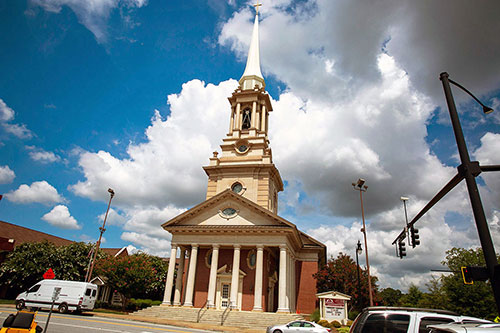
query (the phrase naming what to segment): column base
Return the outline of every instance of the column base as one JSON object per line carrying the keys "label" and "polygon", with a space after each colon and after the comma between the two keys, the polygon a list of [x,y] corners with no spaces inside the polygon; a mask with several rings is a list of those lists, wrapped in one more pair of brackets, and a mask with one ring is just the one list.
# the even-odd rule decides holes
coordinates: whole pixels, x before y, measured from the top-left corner
{"label": "column base", "polygon": [[193,306],[193,304],[191,303],[184,303],[183,307],[188,307],[192,308]]}
{"label": "column base", "polygon": [[171,306],[170,302],[162,302],[160,306]]}
{"label": "column base", "polygon": [[284,309],[279,309],[275,312],[280,313],[289,313],[287,314],[291,313],[289,309],[283,308]]}
{"label": "column base", "polygon": [[260,306],[259,308],[255,307],[252,309],[252,312],[263,312],[263,310]]}

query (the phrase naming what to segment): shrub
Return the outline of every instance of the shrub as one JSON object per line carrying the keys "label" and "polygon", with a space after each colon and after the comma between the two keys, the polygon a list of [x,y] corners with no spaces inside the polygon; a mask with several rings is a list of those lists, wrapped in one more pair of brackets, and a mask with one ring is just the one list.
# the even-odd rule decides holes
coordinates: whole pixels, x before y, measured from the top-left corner
{"label": "shrub", "polygon": [[319,320],[321,321],[316,322],[320,325],[324,327],[330,328],[330,323],[326,320]]}
{"label": "shrub", "polygon": [[342,327],[336,330],[338,331],[336,332],[341,333],[348,333],[349,331],[349,327]]}
{"label": "shrub", "polygon": [[340,328],[342,326],[340,322],[336,320],[334,320],[329,324],[333,327],[336,328]]}
{"label": "shrub", "polygon": [[347,328],[348,327],[352,326],[353,322],[353,320],[348,320],[346,324]]}
{"label": "shrub", "polygon": [[309,320],[317,323],[320,319],[320,312],[319,308],[316,308],[312,314],[310,316]]}
{"label": "shrub", "polygon": [[361,311],[353,310],[348,313],[348,317],[350,320],[354,320],[360,312]]}

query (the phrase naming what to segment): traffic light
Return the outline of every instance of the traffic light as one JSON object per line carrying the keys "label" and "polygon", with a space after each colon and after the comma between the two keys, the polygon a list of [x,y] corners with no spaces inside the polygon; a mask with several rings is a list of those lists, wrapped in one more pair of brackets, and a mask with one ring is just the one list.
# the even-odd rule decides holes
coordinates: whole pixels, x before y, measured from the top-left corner
{"label": "traffic light", "polygon": [[419,233],[418,229],[411,226],[410,231],[412,243],[411,241],[411,244],[414,249],[417,245],[420,245],[419,234]]}
{"label": "traffic light", "polygon": [[472,266],[468,266],[466,267],[461,267],[462,275],[464,282],[464,284],[473,284],[474,281],[485,281],[489,279],[489,277],[488,272],[486,267]]}
{"label": "traffic light", "polygon": [[402,260],[405,255],[406,257],[406,251],[405,242],[400,240],[398,243],[399,247],[399,256]]}

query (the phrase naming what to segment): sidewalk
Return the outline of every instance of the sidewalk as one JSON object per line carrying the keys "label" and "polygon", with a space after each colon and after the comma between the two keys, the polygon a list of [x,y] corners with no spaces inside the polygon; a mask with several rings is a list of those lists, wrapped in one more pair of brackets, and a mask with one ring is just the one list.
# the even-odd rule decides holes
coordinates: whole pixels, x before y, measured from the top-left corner
{"label": "sidewalk", "polygon": [[[134,321],[158,324],[175,326],[189,328],[194,329],[207,330],[219,332],[234,332],[257,333],[265,333],[265,330],[259,329],[248,329],[244,328],[223,326],[215,325],[210,325],[202,323],[186,322],[159,318],[155,317],[137,316],[133,316],[126,314],[100,313],[102,312],[86,312],[86,314],[96,317],[101,317]],[[1,307],[6,307],[10,308],[15,309],[15,305],[11,304],[0,304]]]}

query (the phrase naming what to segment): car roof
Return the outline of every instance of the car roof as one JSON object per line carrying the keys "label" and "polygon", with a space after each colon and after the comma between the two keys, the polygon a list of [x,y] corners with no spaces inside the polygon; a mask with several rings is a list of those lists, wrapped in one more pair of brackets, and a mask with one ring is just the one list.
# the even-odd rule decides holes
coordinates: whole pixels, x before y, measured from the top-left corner
{"label": "car roof", "polygon": [[468,323],[464,324],[460,323],[447,323],[449,324],[429,325],[428,324],[427,328],[439,329],[446,332],[465,332],[469,333],[490,332],[500,332],[500,323]]}
{"label": "car roof", "polygon": [[418,308],[406,307],[391,307],[381,306],[378,306],[374,307],[368,307],[363,309],[363,312],[372,312],[381,311],[379,312],[387,311],[391,311],[398,312],[396,311],[413,312],[418,312],[423,313],[421,312],[431,313],[444,314],[448,315],[459,316],[458,314],[452,311],[437,309]]}

